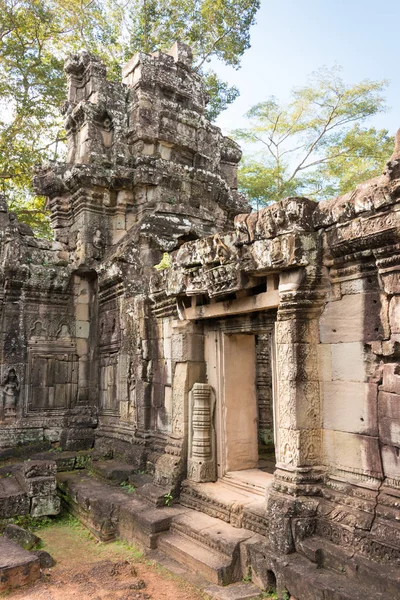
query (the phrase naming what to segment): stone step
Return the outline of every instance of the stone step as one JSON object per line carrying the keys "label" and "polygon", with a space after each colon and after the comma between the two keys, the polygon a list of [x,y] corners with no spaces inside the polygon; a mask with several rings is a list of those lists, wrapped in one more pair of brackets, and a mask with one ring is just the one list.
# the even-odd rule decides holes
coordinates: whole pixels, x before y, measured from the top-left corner
{"label": "stone step", "polygon": [[238,559],[240,543],[254,536],[253,532],[242,528],[236,528],[227,523],[215,518],[188,508],[184,513],[177,516],[172,519],[170,527],[171,533],[177,534],[187,538],[206,548],[208,548],[233,559]]}
{"label": "stone step", "polygon": [[234,527],[229,524],[218,519],[188,508],[186,511],[172,518],[169,533],[159,537],[158,548],[169,557],[201,574],[206,579],[212,583],[219,585],[225,585],[242,580],[242,571],[240,557],[240,544],[252,538],[254,533],[248,530]]}
{"label": "stone step", "polygon": [[235,575],[231,558],[210,548],[206,548],[195,541],[176,533],[169,532],[160,537],[158,543],[158,547],[160,551],[182,564],[199,573],[206,579],[212,583],[219,585],[226,585],[241,578],[240,574]]}
{"label": "stone step", "polygon": [[118,534],[118,521],[121,507],[130,501],[131,497],[127,492],[91,478],[86,473],[82,472],[63,473],[57,474],[58,489],[65,506],[75,516],[90,530],[95,537],[101,541],[106,542],[115,539]]}
{"label": "stone step", "polygon": [[113,460],[109,460],[105,461],[94,461],[91,466],[91,469],[94,475],[113,484],[120,484],[124,482],[128,482],[129,478],[134,475],[135,467],[126,463]]}
{"label": "stone step", "polygon": [[135,496],[128,502],[122,506],[119,515],[118,531],[120,538],[129,543],[139,541],[146,549],[153,549],[157,548],[158,539],[161,533],[168,531],[173,518],[189,510],[179,505],[169,507],[157,508]]}
{"label": "stone step", "polygon": [[360,585],[366,585],[373,589],[377,582],[384,576],[385,582],[385,592],[394,595],[399,594],[400,586],[400,576],[398,567],[375,562],[361,556],[357,555],[354,548],[345,548],[337,545],[319,536],[313,536],[302,541],[299,546],[300,552],[319,567],[333,572],[343,574],[346,579]]}
{"label": "stone step", "polygon": [[224,586],[212,583],[201,575],[199,572],[193,569],[188,565],[179,562],[159,550],[153,550],[150,555],[151,558],[170,572],[189,582],[196,587],[203,591],[210,600],[256,600],[261,597],[260,590],[254,583],[241,581]]}
{"label": "stone step", "polygon": [[265,498],[268,491],[272,486],[273,482],[273,475],[258,469],[247,469],[249,470],[227,472],[224,476],[221,481],[231,487],[260,496]]}
{"label": "stone step", "polygon": [[42,452],[32,455],[31,459],[38,460],[51,460],[56,462],[57,472],[71,471],[77,469],[86,469],[89,465],[92,459],[92,450],[74,451],[59,451],[51,450],[53,451]]}
{"label": "stone step", "polygon": [[142,499],[149,503],[158,508],[165,507],[169,501],[169,496],[170,488],[157,485],[149,482],[150,483],[146,483],[137,489],[137,496]]}
{"label": "stone step", "polygon": [[0,536],[0,592],[4,592],[8,590],[26,585],[31,584],[38,580],[40,576],[40,562],[37,556],[23,549],[12,540]]}
{"label": "stone step", "polygon": [[138,540],[145,548],[152,549],[157,548],[157,540],[161,532],[167,531],[173,518],[189,510],[179,505],[168,507],[155,508],[153,504],[143,499],[136,490],[128,491],[124,488],[117,488],[109,483],[90,477],[83,472],[60,473],[57,478],[59,490],[65,505],[71,513],[75,516],[99,539],[106,542],[118,537],[130,543]]}
{"label": "stone step", "polygon": [[243,519],[244,509],[253,503],[260,503],[260,496],[253,493],[248,490],[236,489],[221,481],[213,483],[195,483],[186,479],[182,484],[179,503],[187,507],[196,510],[229,523],[236,527],[242,527]]}

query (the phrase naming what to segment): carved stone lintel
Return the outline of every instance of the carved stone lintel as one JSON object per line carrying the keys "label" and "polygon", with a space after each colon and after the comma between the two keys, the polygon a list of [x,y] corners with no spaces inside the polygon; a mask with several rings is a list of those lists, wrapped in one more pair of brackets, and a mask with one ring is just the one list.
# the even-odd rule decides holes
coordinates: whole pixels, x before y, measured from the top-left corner
{"label": "carved stone lintel", "polygon": [[195,383],[189,396],[189,445],[188,468],[188,478],[197,482],[208,482],[216,480],[215,432],[213,422],[213,418],[215,403],[215,398],[211,386],[207,384]]}

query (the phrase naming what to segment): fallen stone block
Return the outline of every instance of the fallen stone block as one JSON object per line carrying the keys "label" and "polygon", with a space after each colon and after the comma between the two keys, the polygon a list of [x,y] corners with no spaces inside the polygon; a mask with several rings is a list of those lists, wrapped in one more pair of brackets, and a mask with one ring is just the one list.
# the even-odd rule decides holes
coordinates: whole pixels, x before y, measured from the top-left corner
{"label": "fallen stone block", "polygon": [[41,541],[40,538],[33,533],[17,525],[13,524],[8,524],[3,532],[3,536],[15,542],[20,546],[26,550],[30,550],[34,548]]}
{"label": "fallen stone block", "polygon": [[54,567],[53,566],[57,563],[56,562],[52,556],[47,552],[43,550],[36,550],[31,553],[33,554],[39,558],[40,563],[40,567],[41,569]]}
{"label": "fallen stone block", "polygon": [[11,540],[4,537],[0,537],[0,592],[33,583],[39,579],[40,575],[40,562],[38,557],[28,551],[21,548],[18,544]]}

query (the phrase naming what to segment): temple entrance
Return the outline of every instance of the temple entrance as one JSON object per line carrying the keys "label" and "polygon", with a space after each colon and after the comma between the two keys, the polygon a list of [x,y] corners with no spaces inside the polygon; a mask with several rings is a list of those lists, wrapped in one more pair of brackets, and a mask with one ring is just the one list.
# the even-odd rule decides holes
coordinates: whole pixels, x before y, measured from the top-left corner
{"label": "temple entrance", "polygon": [[215,425],[217,472],[218,479],[233,486],[264,496],[267,488],[272,482],[275,465],[275,446],[273,396],[274,381],[273,374],[274,338],[273,333],[274,321],[268,314],[266,319],[256,318],[254,323],[249,315],[242,321],[238,319],[215,322],[207,327],[205,350],[208,382],[216,392],[216,403],[214,419]]}

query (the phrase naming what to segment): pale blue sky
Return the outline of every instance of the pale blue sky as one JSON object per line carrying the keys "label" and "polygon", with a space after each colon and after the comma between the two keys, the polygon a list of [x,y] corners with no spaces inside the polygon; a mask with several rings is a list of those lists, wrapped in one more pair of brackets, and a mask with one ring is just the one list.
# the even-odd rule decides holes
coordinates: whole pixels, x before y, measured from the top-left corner
{"label": "pale blue sky", "polygon": [[243,56],[241,69],[237,71],[217,64],[212,65],[221,77],[239,88],[241,95],[229,109],[220,115],[217,124],[227,133],[230,129],[247,125],[243,115],[253,105],[272,95],[283,101],[287,100],[292,87],[305,84],[308,74],[324,65],[331,66],[338,64],[343,67],[343,79],[348,83],[355,83],[363,79],[390,79],[386,94],[389,111],[367,122],[380,128],[387,128],[393,135],[400,126],[400,71],[399,62],[400,40],[400,2],[395,0],[289,0],[282,2],[270,0],[261,0],[261,8],[257,17],[257,23],[251,30],[251,47]]}

